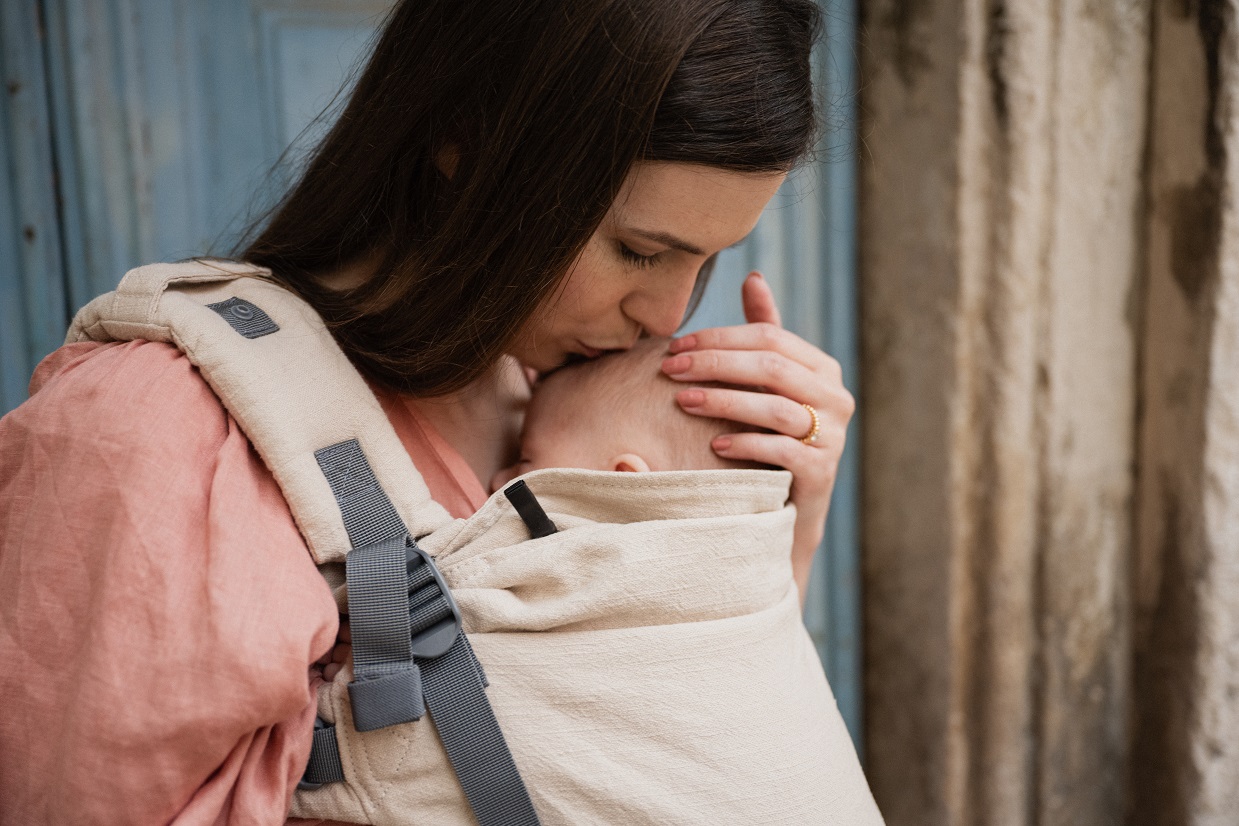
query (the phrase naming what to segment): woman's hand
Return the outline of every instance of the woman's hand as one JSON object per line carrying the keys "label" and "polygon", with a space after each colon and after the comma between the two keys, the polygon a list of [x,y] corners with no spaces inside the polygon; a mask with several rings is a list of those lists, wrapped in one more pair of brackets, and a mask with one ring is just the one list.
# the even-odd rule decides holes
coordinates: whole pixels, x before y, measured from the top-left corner
{"label": "woman's hand", "polygon": [[[673,379],[687,383],[715,381],[766,389],[767,393],[719,388],[689,388],[676,393],[680,406],[691,414],[727,419],[767,429],[770,433],[746,432],[719,436],[712,443],[716,453],[727,459],[748,460],[781,466],[794,474],[790,497],[797,508],[792,564],[803,604],[814,552],[820,543],[849,422],[856,406],[853,398],[843,385],[840,363],[810,343],[784,329],[771,291],[761,274],[751,272],[741,289],[747,325],[702,330],[672,341],[671,356],[663,362],[663,371]],[[813,407],[818,417],[818,438],[808,443],[801,440],[813,432],[814,416],[804,405]]]}

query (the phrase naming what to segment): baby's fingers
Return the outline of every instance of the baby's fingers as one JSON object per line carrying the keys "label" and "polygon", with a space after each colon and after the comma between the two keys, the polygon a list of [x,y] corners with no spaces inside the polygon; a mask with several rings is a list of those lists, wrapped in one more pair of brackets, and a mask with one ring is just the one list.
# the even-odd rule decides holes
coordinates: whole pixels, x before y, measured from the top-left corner
{"label": "baby's fingers", "polygon": [[324,679],[329,682],[333,680],[335,676],[351,658],[351,644],[346,642],[340,642],[335,645],[329,654],[330,660],[324,667],[323,674]]}

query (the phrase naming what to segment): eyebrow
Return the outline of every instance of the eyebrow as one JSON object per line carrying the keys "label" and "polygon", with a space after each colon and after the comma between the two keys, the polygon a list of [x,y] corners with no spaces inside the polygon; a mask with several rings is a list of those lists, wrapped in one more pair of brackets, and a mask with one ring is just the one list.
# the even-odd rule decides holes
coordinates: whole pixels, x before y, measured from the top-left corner
{"label": "eyebrow", "polygon": [[657,243],[698,256],[705,255],[704,251],[695,246],[668,233],[634,228],[629,231],[647,240]]}

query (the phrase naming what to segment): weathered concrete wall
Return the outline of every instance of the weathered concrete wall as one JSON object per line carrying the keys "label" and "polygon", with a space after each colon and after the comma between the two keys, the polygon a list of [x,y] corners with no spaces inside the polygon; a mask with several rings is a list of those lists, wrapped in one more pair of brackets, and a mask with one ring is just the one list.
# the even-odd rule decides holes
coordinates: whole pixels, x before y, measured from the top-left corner
{"label": "weathered concrete wall", "polygon": [[863,407],[862,426],[862,541],[865,617],[865,717],[867,773],[889,824],[945,824],[955,805],[949,756],[958,737],[952,707],[956,637],[953,606],[954,485],[952,400],[957,390],[954,319],[960,303],[958,222],[955,209],[958,174],[959,72],[955,69],[962,41],[954,5],[944,10],[925,2],[884,1],[861,6],[862,147],[860,244]]}
{"label": "weathered concrete wall", "polygon": [[1239,46],[1232,2],[1159,2],[1154,19],[1155,51],[1150,139],[1147,308],[1143,329],[1142,410],[1133,632],[1134,674],[1130,821],[1142,824],[1228,824],[1239,822],[1239,213],[1236,202],[1239,179]]}
{"label": "weathered concrete wall", "polygon": [[871,783],[892,824],[1105,824],[1123,821],[1130,696],[1129,594],[1144,236],[1144,176],[1150,9],[1147,1],[875,0],[863,4],[862,132],[867,148],[862,181],[861,252],[863,319],[867,746]]}

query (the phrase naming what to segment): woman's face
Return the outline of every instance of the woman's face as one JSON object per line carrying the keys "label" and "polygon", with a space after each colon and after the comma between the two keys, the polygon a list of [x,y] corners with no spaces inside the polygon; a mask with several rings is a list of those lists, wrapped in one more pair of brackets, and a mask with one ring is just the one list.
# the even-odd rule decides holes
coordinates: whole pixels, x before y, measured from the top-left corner
{"label": "woman's face", "polygon": [[543,372],[560,366],[573,354],[592,358],[603,351],[630,348],[643,332],[656,336],[672,336],[682,320],[699,271],[708,257],[740,241],[753,229],[763,209],[786,176],[782,173],[744,173],[685,163],[639,163],[628,176],[618,198],[570,270],[565,282],[523,329],[510,352],[527,366]]}

